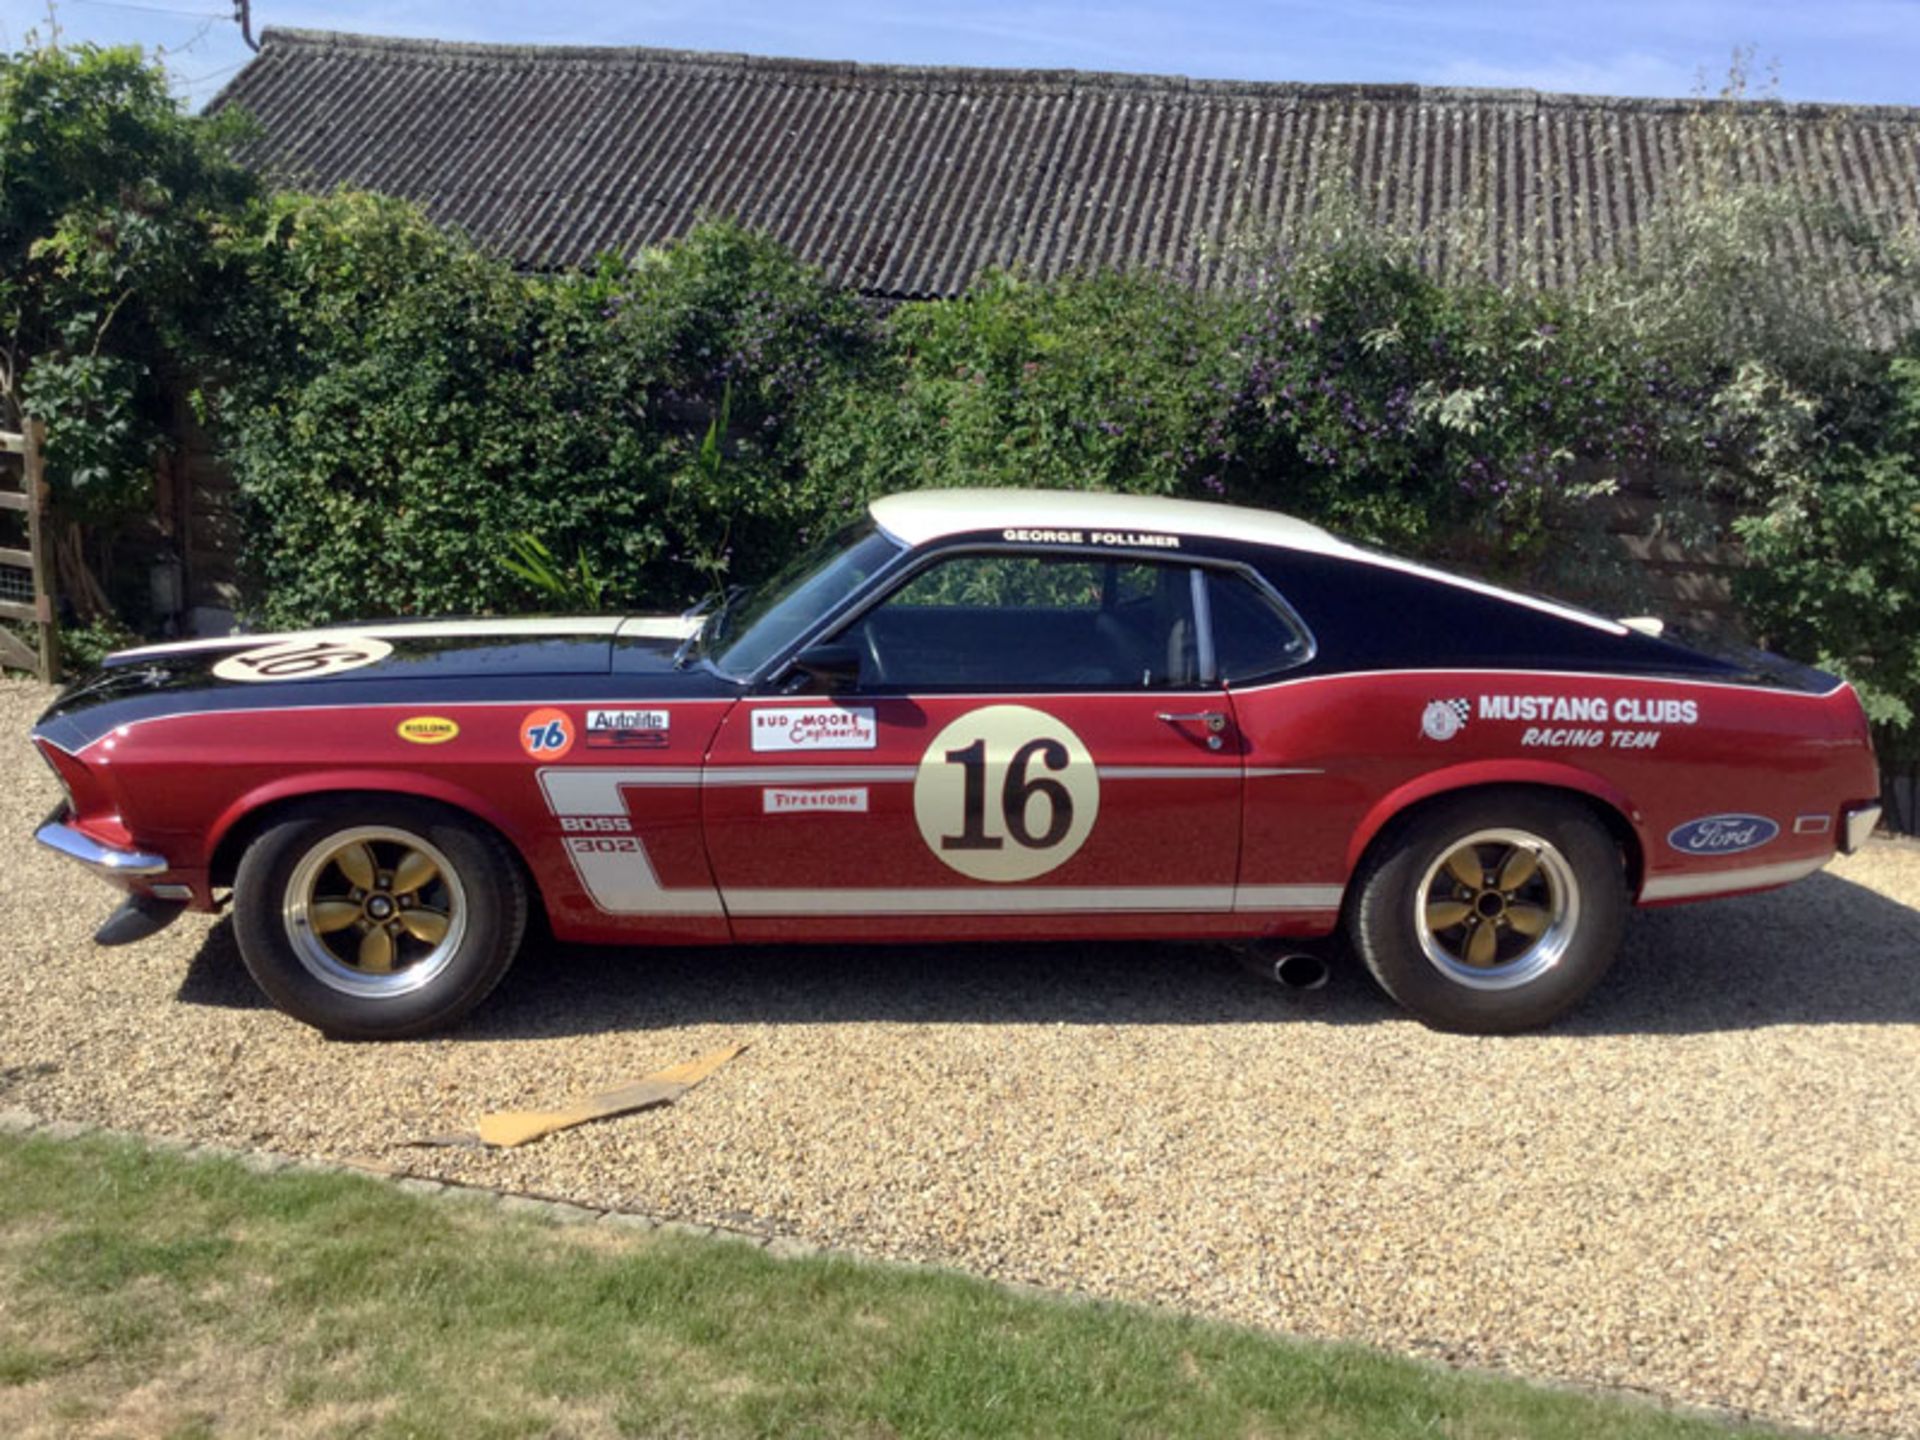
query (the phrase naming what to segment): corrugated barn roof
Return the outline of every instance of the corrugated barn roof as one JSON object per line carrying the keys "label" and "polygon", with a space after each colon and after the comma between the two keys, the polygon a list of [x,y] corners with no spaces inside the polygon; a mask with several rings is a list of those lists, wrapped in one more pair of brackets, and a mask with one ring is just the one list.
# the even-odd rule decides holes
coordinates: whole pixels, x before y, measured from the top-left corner
{"label": "corrugated barn roof", "polygon": [[1920,110],[1747,103],[1623,100],[1508,91],[1222,82],[1078,72],[872,66],[659,50],[473,45],[268,29],[261,51],[216,102],[245,107],[264,128],[251,158],[283,183],[325,187],[344,182],[410,198],[524,266],[581,266],[603,251],[630,253],[680,236],[701,216],[720,212],[772,233],[843,285],[885,296],[953,295],[984,267],[1017,265],[1042,276],[1094,265],[1197,266],[1203,280],[1232,271],[1237,240],[1280,233],[1317,192],[1324,167],[1346,165],[1379,219],[1425,233],[1431,261],[1483,263],[1498,276],[1556,285],[1621,244],[1703,144],[1713,116],[1744,134],[1738,165],[1907,228],[1920,223]]}

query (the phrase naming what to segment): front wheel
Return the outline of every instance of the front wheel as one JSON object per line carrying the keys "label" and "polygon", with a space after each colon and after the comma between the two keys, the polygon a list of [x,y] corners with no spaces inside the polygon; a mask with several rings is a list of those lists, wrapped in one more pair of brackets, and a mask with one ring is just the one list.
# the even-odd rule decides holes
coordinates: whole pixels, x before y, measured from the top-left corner
{"label": "front wheel", "polygon": [[1524,792],[1493,792],[1441,801],[1418,813],[1379,845],[1358,877],[1348,928],[1355,947],[1382,988],[1414,1014],[1437,1028],[1479,1033],[1508,1033],[1545,1025],[1573,1008],[1603,976],[1619,949],[1628,897],[1620,849],[1600,821],[1578,803]]}
{"label": "front wheel", "polygon": [[510,966],[527,922],[526,892],[516,865],[497,836],[451,810],[403,798],[311,802],[283,815],[256,838],[241,858],[235,880],[235,928],[243,959],[259,987],[289,1015],[336,1037],[362,1039],[406,1037],[453,1023],[485,998]]}

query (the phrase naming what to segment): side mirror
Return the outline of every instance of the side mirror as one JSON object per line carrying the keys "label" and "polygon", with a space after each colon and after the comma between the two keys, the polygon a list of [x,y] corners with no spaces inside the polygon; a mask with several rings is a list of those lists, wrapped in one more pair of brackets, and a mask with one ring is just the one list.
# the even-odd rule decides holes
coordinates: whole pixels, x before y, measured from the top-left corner
{"label": "side mirror", "polygon": [[842,642],[825,642],[808,647],[795,656],[792,665],[808,677],[810,688],[826,694],[852,689],[857,686],[862,666],[861,653],[857,647]]}

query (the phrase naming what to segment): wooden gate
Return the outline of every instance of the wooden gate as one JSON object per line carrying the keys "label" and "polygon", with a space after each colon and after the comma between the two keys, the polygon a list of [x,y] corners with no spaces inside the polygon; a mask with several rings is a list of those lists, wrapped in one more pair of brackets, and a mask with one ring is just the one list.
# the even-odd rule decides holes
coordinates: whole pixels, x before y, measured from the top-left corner
{"label": "wooden gate", "polygon": [[48,495],[42,464],[43,424],[31,418],[24,422],[24,433],[0,431],[0,620],[23,622],[37,631],[37,645],[26,644],[14,630],[0,624],[0,663],[34,671],[44,681],[53,682],[59,671],[58,635],[55,623],[51,569],[45,526]]}

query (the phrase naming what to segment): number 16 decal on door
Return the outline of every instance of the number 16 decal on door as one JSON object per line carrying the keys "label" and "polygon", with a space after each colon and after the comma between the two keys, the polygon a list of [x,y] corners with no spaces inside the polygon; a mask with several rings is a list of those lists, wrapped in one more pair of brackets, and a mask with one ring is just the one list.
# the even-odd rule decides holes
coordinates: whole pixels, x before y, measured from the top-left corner
{"label": "number 16 decal on door", "polygon": [[1054,716],[1025,705],[993,705],[971,711],[950,722],[930,743],[919,764],[914,781],[914,811],[918,829],[929,849],[948,866],[971,879],[1014,883],[1044,875],[1070,860],[1092,831],[1099,809],[1099,779],[1093,760],[1077,733]]}

